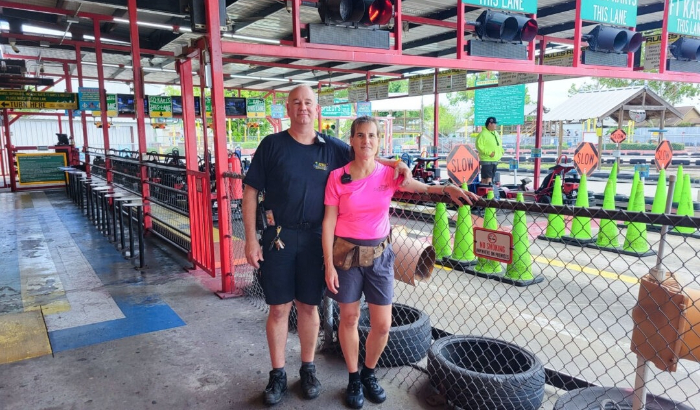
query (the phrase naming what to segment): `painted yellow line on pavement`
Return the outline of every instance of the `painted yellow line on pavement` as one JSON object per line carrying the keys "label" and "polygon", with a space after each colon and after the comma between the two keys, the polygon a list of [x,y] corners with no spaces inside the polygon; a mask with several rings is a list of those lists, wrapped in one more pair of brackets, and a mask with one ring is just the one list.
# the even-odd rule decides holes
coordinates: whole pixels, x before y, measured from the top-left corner
{"label": "painted yellow line on pavement", "polygon": [[559,260],[551,259],[540,256],[532,258],[537,262],[547,264],[551,266],[562,267],[570,270],[577,271],[596,276],[600,276],[607,279],[616,280],[620,280],[627,283],[634,284],[639,284],[639,279],[635,277],[597,269],[589,267],[585,267],[572,263],[566,263]]}
{"label": "painted yellow line on pavement", "polygon": [[41,312],[37,311],[24,312],[0,315],[0,347],[0,364],[14,362],[50,354],[52,353],[47,331]]}

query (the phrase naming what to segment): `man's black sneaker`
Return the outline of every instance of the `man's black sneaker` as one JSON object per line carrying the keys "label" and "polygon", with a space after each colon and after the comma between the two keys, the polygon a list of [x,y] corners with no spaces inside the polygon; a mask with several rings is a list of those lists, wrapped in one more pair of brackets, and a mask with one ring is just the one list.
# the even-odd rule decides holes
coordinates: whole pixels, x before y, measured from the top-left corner
{"label": "man's black sneaker", "polygon": [[302,365],[302,366],[299,372],[300,375],[302,391],[304,398],[309,399],[314,399],[318,397],[320,393],[321,387],[321,383],[316,377],[316,369],[314,363],[310,364]]}
{"label": "man's black sneaker", "polygon": [[373,373],[372,375],[362,378],[361,382],[364,388],[364,391],[368,399],[374,403],[380,404],[386,400],[386,394],[383,388],[379,384],[376,377]]}
{"label": "man's black sneaker", "polygon": [[287,379],[286,372],[279,370],[272,370],[270,373],[270,377],[269,382],[264,392],[264,401],[266,405],[274,405],[280,402],[287,390]]}
{"label": "man's black sneaker", "polygon": [[347,389],[345,398],[347,404],[350,408],[357,409],[362,409],[364,402],[363,388],[362,383],[358,380],[349,382]]}

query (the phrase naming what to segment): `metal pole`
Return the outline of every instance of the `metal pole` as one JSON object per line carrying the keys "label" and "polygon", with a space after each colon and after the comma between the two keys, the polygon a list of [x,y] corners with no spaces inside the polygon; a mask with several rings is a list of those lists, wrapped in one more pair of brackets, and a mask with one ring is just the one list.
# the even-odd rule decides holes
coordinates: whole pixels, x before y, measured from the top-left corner
{"label": "metal pole", "polygon": [[[89,178],[91,174],[90,165],[90,159],[87,148],[89,147],[88,134],[87,129],[86,114],[84,110],[80,110],[81,121],[83,133],[83,143],[84,163],[86,171],[86,176]],[[83,79],[82,66],[79,62],[76,66],[78,77],[78,81],[79,87],[83,87]],[[80,60],[82,58],[80,46],[76,46],[75,49],[76,59]]]}
{"label": "metal pole", "polygon": [[[646,394],[647,396],[646,382],[649,369],[648,363],[644,357],[637,355],[637,363],[634,394],[632,398],[632,404],[633,410],[643,410],[646,406]],[[665,276],[661,269],[665,250],[666,236],[668,229],[668,225],[662,225],[660,234],[659,246],[656,263],[650,272],[658,282],[662,282]],[[668,179],[668,188],[665,214],[670,214],[672,207],[676,176],[671,174]]]}
{"label": "metal pole", "polygon": [[108,183],[111,183],[113,176],[111,170],[111,160],[109,157],[110,144],[109,137],[109,124],[107,114],[107,109],[105,83],[101,39],[100,20],[94,20],[93,22],[95,42],[95,49],[98,78],[98,83],[100,99],[100,109],[104,144],[106,179]]}

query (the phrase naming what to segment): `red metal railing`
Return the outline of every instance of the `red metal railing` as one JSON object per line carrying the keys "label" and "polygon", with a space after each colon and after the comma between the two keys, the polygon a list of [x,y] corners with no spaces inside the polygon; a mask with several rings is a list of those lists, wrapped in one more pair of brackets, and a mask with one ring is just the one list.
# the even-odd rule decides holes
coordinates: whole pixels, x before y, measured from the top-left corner
{"label": "red metal railing", "polygon": [[190,206],[190,226],[191,242],[190,259],[195,265],[208,273],[214,278],[216,274],[216,266],[211,201],[211,196],[209,182],[207,174],[203,172],[187,170],[188,194],[188,198]]}

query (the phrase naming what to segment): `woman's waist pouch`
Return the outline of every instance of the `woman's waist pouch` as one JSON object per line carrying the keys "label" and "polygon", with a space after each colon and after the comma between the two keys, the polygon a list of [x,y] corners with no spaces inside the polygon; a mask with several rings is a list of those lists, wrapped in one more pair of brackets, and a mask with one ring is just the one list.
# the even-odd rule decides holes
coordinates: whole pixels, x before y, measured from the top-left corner
{"label": "woman's waist pouch", "polygon": [[[391,235],[389,235],[376,245],[371,246],[359,245],[337,236],[335,238],[333,248],[333,258],[334,266],[343,270],[347,270],[353,267],[366,267],[373,266],[374,259],[382,255],[387,246],[390,242]],[[368,241],[361,241],[361,243],[372,243]]]}

